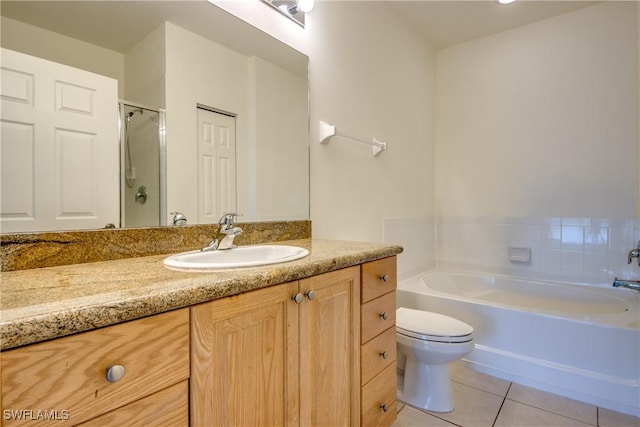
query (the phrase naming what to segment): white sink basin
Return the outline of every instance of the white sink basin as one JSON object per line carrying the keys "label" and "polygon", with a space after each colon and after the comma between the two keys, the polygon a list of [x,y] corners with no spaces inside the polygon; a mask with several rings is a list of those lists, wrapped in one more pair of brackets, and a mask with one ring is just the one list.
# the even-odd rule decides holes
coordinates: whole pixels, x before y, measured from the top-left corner
{"label": "white sink basin", "polygon": [[308,250],[295,246],[273,245],[256,245],[254,246],[242,246],[227,250],[204,251],[197,250],[177,254],[167,257],[163,262],[165,266],[175,268],[183,269],[206,270],[259,266],[287,262],[299,259],[308,255]]}

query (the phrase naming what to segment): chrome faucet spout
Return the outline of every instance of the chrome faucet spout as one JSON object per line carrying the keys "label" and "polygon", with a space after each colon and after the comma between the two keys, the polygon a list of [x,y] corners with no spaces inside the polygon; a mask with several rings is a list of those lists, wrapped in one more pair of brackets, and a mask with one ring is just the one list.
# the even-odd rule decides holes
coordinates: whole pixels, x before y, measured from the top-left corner
{"label": "chrome faucet spout", "polygon": [[225,236],[219,244],[217,249],[220,250],[232,249],[237,247],[233,242],[235,237],[243,232],[240,227],[233,227],[225,230],[221,231]]}
{"label": "chrome faucet spout", "polygon": [[201,249],[202,252],[214,251],[218,249],[219,242],[218,239],[213,239],[208,245],[202,248]]}
{"label": "chrome faucet spout", "polygon": [[237,247],[233,242],[235,237],[242,234],[243,230],[239,227],[235,226],[234,221],[235,217],[240,216],[240,214],[234,213],[228,213],[223,215],[219,221],[220,228],[219,229],[219,233],[225,236],[221,240],[215,239],[208,245],[202,248],[201,251],[227,250]]}
{"label": "chrome faucet spout", "polygon": [[630,289],[638,291],[640,291],[640,281],[632,280],[624,280],[618,279],[617,276],[614,280],[612,287],[621,287]]}

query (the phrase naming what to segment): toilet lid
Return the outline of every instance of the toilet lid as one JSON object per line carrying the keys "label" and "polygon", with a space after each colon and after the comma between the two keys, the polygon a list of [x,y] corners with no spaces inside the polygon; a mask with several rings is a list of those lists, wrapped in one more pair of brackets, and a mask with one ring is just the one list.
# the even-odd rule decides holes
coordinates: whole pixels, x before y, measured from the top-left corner
{"label": "toilet lid", "polygon": [[459,343],[471,341],[472,339],[473,328],[469,325],[459,320],[441,314],[402,307],[397,309],[396,316],[396,328],[398,333],[417,339],[429,341]]}

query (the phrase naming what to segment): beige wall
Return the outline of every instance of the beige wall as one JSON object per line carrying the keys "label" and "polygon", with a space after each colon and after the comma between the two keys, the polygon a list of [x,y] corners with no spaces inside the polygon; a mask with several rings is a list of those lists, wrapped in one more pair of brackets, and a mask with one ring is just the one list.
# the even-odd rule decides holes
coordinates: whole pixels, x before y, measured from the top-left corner
{"label": "beige wall", "polygon": [[[309,148],[308,127],[308,79],[296,75],[257,57],[249,58],[250,78],[252,85],[252,116],[255,121],[255,143],[253,151],[255,168],[250,168],[255,174],[250,185],[256,197],[249,197],[253,202],[248,205],[252,212],[251,217],[258,221],[289,219],[309,219],[309,177],[308,152]],[[246,215],[250,211],[242,210]]]}
{"label": "beige wall", "polygon": [[436,205],[439,216],[526,217],[559,217],[634,218],[638,201],[638,103],[637,38],[635,2],[607,2],[522,27],[441,50],[437,57]]}
{"label": "beige wall", "polygon": [[128,50],[125,54],[125,75],[126,87],[124,99],[128,101],[156,108],[165,108],[165,76],[166,68],[165,39],[165,26],[161,25]]}
{"label": "beige wall", "polygon": [[[434,212],[433,181],[434,156],[433,123],[435,52],[410,30],[395,14],[388,4],[381,2],[318,2],[308,21],[310,66],[311,132],[311,215],[314,237],[350,240],[383,241],[401,241],[399,236],[384,236],[384,219],[389,218],[431,218]],[[338,137],[332,138],[327,146],[317,143],[319,119],[334,125],[341,131],[364,138],[375,138],[388,143],[388,150],[375,159],[370,147],[353,143]]]}
{"label": "beige wall", "polygon": [[[375,1],[341,2],[317,2],[314,11],[308,15],[305,29],[257,3],[247,2],[216,2],[219,6],[308,55],[310,59],[311,185],[311,215],[314,237],[349,240],[386,241],[406,244],[412,236],[418,234],[432,240],[434,205],[434,115],[435,51],[409,29],[389,5]],[[337,126],[340,131],[365,138],[376,138],[388,143],[388,150],[375,159],[371,154],[371,148],[335,137],[326,146],[318,144],[318,123],[320,119]],[[432,241],[415,258],[429,265],[433,259]]]}
{"label": "beige wall", "polygon": [[101,47],[37,27],[4,17],[0,17],[0,24],[1,33],[0,43],[2,47],[92,72],[110,77],[118,80],[119,98],[124,96],[124,55]]}

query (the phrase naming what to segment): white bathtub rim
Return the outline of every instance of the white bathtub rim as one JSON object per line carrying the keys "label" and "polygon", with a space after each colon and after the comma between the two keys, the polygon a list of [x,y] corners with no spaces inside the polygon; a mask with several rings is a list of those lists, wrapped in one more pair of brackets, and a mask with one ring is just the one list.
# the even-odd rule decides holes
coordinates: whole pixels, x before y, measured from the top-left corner
{"label": "white bathtub rim", "polygon": [[[477,370],[501,378],[633,416],[640,416],[640,376],[635,368],[626,375],[623,370],[600,370],[593,364],[592,353],[588,353],[589,359],[580,360],[575,366],[566,365],[567,354],[543,353],[536,355],[519,351],[517,347],[505,343],[504,339],[509,339],[510,334],[502,338],[487,336],[487,342],[482,337],[483,326],[480,326],[476,348],[465,359]],[[575,325],[578,336],[583,340],[592,328],[606,334],[608,329],[615,329],[619,332],[614,337],[625,336],[624,355],[628,348],[637,348],[640,332],[637,328],[628,328],[617,325],[608,325],[598,322],[576,320],[565,316],[553,316],[548,313],[525,309],[519,309],[512,305],[500,305],[478,299],[468,298],[456,298],[451,294],[432,291],[422,284],[421,279],[424,274],[433,272],[448,273],[457,273],[497,277],[494,273],[485,273],[436,269],[430,269],[400,282],[398,288],[398,305],[408,307],[429,310],[456,317],[449,311],[459,304],[468,305],[470,319],[461,319],[473,325],[472,318],[490,312],[502,317],[510,312],[522,319],[537,316],[545,317],[544,323],[548,326],[550,322],[561,321],[571,329]],[[442,301],[445,305],[440,307],[432,306],[424,302],[434,298],[431,302]],[[610,338],[602,348],[619,348]],[[616,357],[607,358],[606,353],[597,356],[615,362]],[[637,299],[636,294],[630,294],[632,299]],[[528,282],[532,279],[517,277]],[[514,276],[505,276],[512,280]]]}
{"label": "white bathtub rim", "polygon": [[[602,286],[594,286],[590,284],[536,279],[518,276],[506,275],[488,272],[463,270],[454,270],[447,268],[433,268],[402,280],[398,284],[398,288],[412,291],[416,291],[463,302],[485,304],[507,309],[523,312],[532,312],[549,317],[590,324],[597,324],[602,327],[619,328],[635,330],[640,330],[640,292],[634,290],[614,288],[609,289]],[[546,286],[553,285],[576,287],[584,286],[587,291],[594,293],[601,293],[607,297],[617,299],[625,303],[629,309],[625,312],[593,315],[576,315],[576,313],[556,311],[548,309],[539,309],[533,310],[529,307],[495,302],[490,302],[431,289],[422,284],[422,278],[426,275],[435,273],[471,276],[491,277],[508,280],[513,280]]]}

